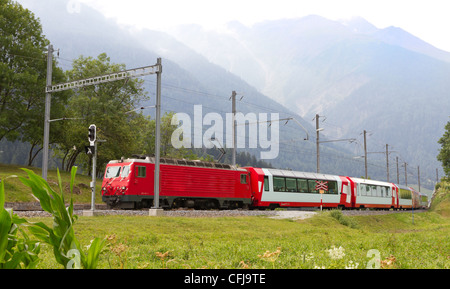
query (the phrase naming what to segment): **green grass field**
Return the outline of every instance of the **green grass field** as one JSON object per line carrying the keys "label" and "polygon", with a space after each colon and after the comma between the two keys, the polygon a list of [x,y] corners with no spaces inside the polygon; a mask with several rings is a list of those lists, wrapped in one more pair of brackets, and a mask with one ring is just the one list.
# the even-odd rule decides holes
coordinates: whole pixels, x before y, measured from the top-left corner
{"label": "green grass field", "polygon": [[[32,196],[31,192],[16,176],[26,177],[27,175],[21,168],[20,166],[8,165],[0,164],[0,180],[5,180],[6,202],[36,202],[35,198]],[[73,197],[74,203],[83,204],[91,204],[91,192],[90,183],[93,178],[83,175],[77,175]],[[70,177],[70,172],[60,172],[64,188],[65,188],[65,196],[66,200],[70,199],[69,187]],[[48,175],[48,181],[52,188],[57,188],[58,184],[57,179],[57,172],[54,170],[49,170]],[[102,204],[101,195],[101,180],[96,180],[96,204]],[[36,174],[41,175],[43,171],[39,168],[30,167],[26,168],[34,171]]]}
{"label": "green grass field", "polygon": [[[83,246],[88,246],[93,237],[108,238],[108,243],[100,257],[98,268],[251,268],[255,269],[268,268],[376,268],[397,269],[420,268],[450,268],[450,183],[446,182],[441,184],[431,210],[424,213],[414,213],[414,224],[411,211],[397,214],[366,216],[343,216],[340,211],[323,212],[310,219],[296,221],[287,219],[280,220],[262,216],[256,217],[231,217],[209,218],[126,216],[115,216],[79,217],[74,226],[76,235]],[[52,248],[43,243],[38,268],[61,268],[54,259]],[[20,184],[16,182],[17,178],[7,178],[6,183],[6,202],[11,195],[16,201],[26,198],[20,196]],[[52,218],[27,218],[32,222],[42,221],[51,226]],[[83,177],[77,177],[76,184],[84,182]],[[0,177],[4,179],[7,174],[2,169]],[[18,175],[17,169],[10,169],[10,173]],[[63,176],[63,182],[68,182],[67,176]],[[15,192],[8,194],[8,188]]]}
{"label": "green grass field", "polygon": [[[450,220],[436,213],[430,212],[415,214],[413,225],[410,212],[389,215],[352,217],[358,228],[353,229],[339,223],[328,211],[307,220],[299,221],[271,219],[267,217],[182,218],[176,217],[114,216],[80,217],[75,228],[77,236],[82,244],[87,245],[92,238],[110,236],[112,239],[100,259],[99,268],[288,268],[344,268],[353,266],[364,268],[378,265],[385,268],[450,268]],[[52,253],[43,247],[44,261],[41,268],[59,268],[52,258]],[[50,219],[32,219],[38,221],[50,222]],[[331,256],[334,252],[342,257]],[[380,260],[376,261],[377,253]]]}

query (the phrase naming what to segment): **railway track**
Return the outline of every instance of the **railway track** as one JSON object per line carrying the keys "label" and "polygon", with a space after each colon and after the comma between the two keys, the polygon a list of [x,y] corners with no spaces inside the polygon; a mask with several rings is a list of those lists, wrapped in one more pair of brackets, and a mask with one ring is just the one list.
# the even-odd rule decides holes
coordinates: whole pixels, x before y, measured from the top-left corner
{"label": "railway track", "polygon": [[[305,219],[312,216],[318,212],[318,210],[306,209],[292,209],[271,211],[269,210],[197,210],[189,209],[174,209],[164,211],[165,215],[171,217],[222,217],[245,216],[266,216],[276,218]],[[49,217],[50,214],[42,210],[39,203],[5,203],[5,208],[12,208],[15,213],[23,217]],[[99,213],[99,215],[112,215],[135,216],[148,216],[148,209],[136,210],[111,210],[107,209],[106,205],[100,204],[102,205],[96,205],[96,209]],[[407,211],[387,210],[343,210],[342,214],[349,216],[376,215],[382,215],[396,213],[412,213],[411,209]],[[74,211],[76,215],[83,215],[82,211],[91,209],[91,205],[87,204],[74,204]],[[414,213],[424,212],[427,210],[414,210]]]}

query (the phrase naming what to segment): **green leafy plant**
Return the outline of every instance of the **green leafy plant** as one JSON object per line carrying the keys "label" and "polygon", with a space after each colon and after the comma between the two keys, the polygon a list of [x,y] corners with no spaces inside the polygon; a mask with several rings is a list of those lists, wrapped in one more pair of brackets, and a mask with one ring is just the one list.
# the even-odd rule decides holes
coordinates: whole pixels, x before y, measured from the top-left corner
{"label": "green leafy plant", "polygon": [[4,181],[0,182],[0,269],[4,269],[35,268],[40,260],[38,256],[40,249],[40,243],[29,238],[22,228],[22,224],[28,223],[25,219],[21,218],[14,214],[12,210],[4,209],[5,197]]}
{"label": "green leafy plant", "polygon": [[[19,177],[24,184],[30,187],[34,196],[39,199],[42,209],[53,215],[53,224],[52,229],[42,222],[34,223],[30,227],[30,231],[40,240],[52,246],[55,258],[57,262],[67,268],[79,268],[92,269],[96,268],[98,258],[106,241],[96,238],[91,242],[87,254],[84,253],[75,235],[74,228],[74,224],[78,217],[73,214],[73,200],[71,199],[68,207],[66,209],[63,191],[63,187],[59,170],[57,173],[60,193],[55,192],[44,179],[37,175],[32,171],[27,169],[23,169],[28,175],[28,179]],[[72,195],[77,167],[73,167],[71,171],[70,191]]]}
{"label": "green leafy plant", "polygon": [[[68,207],[66,207],[63,191],[63,187],[60,174],[58,169],[59,193],[54,191],[44,179],[37,175],[32,171],[27,169],[23,169],[27,174],[29,178],[19,177],[22,183],[31,188],[33,194],[39,201],[43,210],[51,214],[53,218],[53,224],[51,228],[42,222],[32,223],[13,214],[11,210],[4,209],[5,197],[4,182],[0,182],[0,268],[35,268],[40,260],[38,256],[40,249],[40,242],[33,240],[32,241],[22,228],[23,225],[27,226],[30,232],[41,241],[46,243],[53,247],[54,256],[57,262],[67,268],[77,268],[94,269],[97,267],[99,256],[104,246],[106,240],[97,238],[93,239],[86,253],[84,253],[75,235],[74,225],[78,217],[73,214],[73,200],[71,199]],[[71,171],[70,191],[72,195],[77,167],[73,167]],[[20,231],[21,237],[17,236]]]}

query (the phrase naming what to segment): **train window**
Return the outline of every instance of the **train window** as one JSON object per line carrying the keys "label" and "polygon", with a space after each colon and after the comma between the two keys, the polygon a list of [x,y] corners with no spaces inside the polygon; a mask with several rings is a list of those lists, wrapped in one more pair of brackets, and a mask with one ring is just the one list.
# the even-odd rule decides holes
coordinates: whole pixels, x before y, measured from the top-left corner
{"label": "train window", "polygon": [[269,184],[269,180],[268,176],[265,176],[264,179],[264,191],[270,191]]}
{"label": "train window", "polygon": [[338,194],[337,183],[336,181],[328,181],[328,189],[327,194]]}
{"label": "train window", "polygon": [[364,195],[367,196],[371,196],[371,190],[369,185],[364,185],[365,192]]}
{"label": "train window", "polygon": [[400,189],[400,198],[403,199],[412,199],[411,192],[411,191],[404,189]]}
{"label": "train window", "polygon": [[378,193],[377,186],[373,185],[369,186],[371,187],[371,193],[372,197],[376,197],[379,196]]}
{"label": "train window", "polygon": [[380,187],[381,193],[381,197],[387,197],[387,190],[386,192],[387,188],[385,187]]}
{"label": "train window", "polygon": [[241,184],[248,184],[247,179],[247,175],[245,174],[241,174],[240,176],[240,180]]}
{"label": "train window", "polygon": [[351,195],[351,191],[350,186],[349,184],[344,184],[343,187],[343,191],[342,191],[344,194]]}
{"label": "train window", "polygon": [[297,183],[298,191],[301,193],[307,193],[309,192],[308,188],[308,184],[307,180],[303,179],[297,179]]}
{"label": "train window", "polygon": [[285,192],[286,191],[285,178],[281,177],[273,177],[273,181],[274,191],[283,192]]}
{"label": "train window", "polygon": [[358,190],[357,194],[358,196],[362,196],[365,195],[365,189],[362,184],[359,184],[358,186]]}
{"label": "train window", "polygon": [[106,171],[105,178],[114,178],[119,176],[120,175],[121,167],[119,166],[110,166],[112,167],[108,167]]}
{"label": "train window", "polygon": [[310,194],[311,193],[319,193],[319,191],[315,189],[317,184],[315,180],[308,180],[308,185]]}
{"label": "train window", "polygon": [[146,176],[146,167],[142,166],[136,166],[136,177],[143,178],[147,177]]}
{"label": "train window", "polygon": [[124,166],[121,174],[121,177],[124,178],[128,177],[129,172],[130,170],[130,166],[128,165],[129,166]]}
{"label": "train window", "polygon": [[297,190],[296,179],[292,178],[286,178],[286,191],[289,192],[297,192]]}

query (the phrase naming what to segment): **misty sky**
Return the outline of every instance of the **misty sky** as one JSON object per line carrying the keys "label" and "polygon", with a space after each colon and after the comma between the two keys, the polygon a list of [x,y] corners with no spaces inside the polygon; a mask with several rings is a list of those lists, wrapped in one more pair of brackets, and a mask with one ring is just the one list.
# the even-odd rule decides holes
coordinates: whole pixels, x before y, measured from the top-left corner
{"label": "misty sky", "polygon": [[384,28],[390,26],[397,26],[411,33],[425,41],[443,50],[450,51],[450,38],[449,31],[450,23],[449,10],[450,4],[448,0],[307,0],[170,0],[155,1],[141,0],[70,0],[72,5],[68,9],[78,13],[77,2],[85,3],[102,12],[105,16],[116,18],[119,23],[160,30],[165,30],[177,25],[195,23],[211,29],[216,28],[230,21],[236,20],[246,25],[250,25],[266,20],[300,17],[312,14],[319,15],[333,20],[350,18],[356,16],[361,16],[379,28]]}

